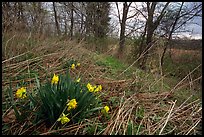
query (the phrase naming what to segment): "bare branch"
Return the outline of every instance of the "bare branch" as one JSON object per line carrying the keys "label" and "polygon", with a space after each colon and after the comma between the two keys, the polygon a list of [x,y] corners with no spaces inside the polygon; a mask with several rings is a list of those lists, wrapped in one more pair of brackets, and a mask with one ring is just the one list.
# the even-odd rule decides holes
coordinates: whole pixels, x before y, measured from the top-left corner
{"label": "bare branch", "polygon": [[116,4],[117,9],[118,13],[119,23],[122,24],[121,18],[120,15],[119,7],[117,2],[115,2]]}

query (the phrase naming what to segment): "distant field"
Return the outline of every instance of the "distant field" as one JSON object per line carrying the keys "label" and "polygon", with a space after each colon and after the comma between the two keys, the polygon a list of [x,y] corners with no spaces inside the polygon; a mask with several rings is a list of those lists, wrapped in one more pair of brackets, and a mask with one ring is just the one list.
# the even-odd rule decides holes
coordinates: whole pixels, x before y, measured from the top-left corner
{"label": "distant field", "polygon": [[[190,62],[194,61],[196,58],[197,62],[199,59],[201,62],[202,56],[202,50],[194,50],[182,49],[175,48],[171,49],[172,59],[175,61],[177,61],[181,58],[183,58],[183,60]],[[184,58],[182,57],[187,56]]]}
{"label": "distant field", "polygon": [[172,40],[172,48],[177,49],[194,50],[198,50],[202,49],[202,40]]}

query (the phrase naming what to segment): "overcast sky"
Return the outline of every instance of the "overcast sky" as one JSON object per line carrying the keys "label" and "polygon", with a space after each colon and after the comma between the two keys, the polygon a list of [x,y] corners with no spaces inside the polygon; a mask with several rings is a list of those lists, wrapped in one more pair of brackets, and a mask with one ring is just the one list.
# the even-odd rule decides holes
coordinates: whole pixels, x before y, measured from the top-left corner
{"label": "overcast sky", "polygon": [[[178,36],[181,37],[185,36],[186,37],[194,39],[202,39],[202,17],[196,17],[192,20],[194,24],[188,24],[186,27],[186,29],[190,30],[191,32],[180,33]],[[111,16],[110,14],[112,24],[118,24],[115,27],[118,29],[114,32],[117,33],[119,36],[119,29],[120,29],[118,17],[117,18],[118,14],[118,13],[115,2],[111,2]],[[131,8],[130,7],[128,14],[128,16],[130,16],[134,14],[135,10]],[[119,2],[120,16],[122,16],[122,10],[123,6],[122,2]],[[135,2],[130,5],[135,6],[135,3],[137,3],[137,6],[140,6],[141,4],[141,2]],[[186,2],[186,5],[190,7],[191,5],[192,7],[192,3],[188,2]],[[145,20],[145,18],[141,16],[139,16],[140,18],[140,20]],[[128,22],[131,20],[126,21]]]}

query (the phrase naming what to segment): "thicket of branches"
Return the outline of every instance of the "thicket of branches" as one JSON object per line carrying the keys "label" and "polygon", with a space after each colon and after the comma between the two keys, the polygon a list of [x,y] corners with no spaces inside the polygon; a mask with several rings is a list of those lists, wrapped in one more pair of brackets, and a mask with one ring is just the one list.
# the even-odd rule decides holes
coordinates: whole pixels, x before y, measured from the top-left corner
{"label": "thicket of branches", "polygon": [[139,2],[141,3],[133,2],[62,2],[2,2],[2,27],[3,35],[9,32],[18,32],[18,31],[36,34],[40,37],[55,36],[64,36],[68,39],[75,39],[80,40],[90,38],[99,39],[111,36],[117,31],[117,25],[119,28],[118,45],[119,45],[117,57],[122,59],[124,50],[126,37],[140,39],[134,51],[135,60],[138,59],[138,65],[143,69],[145,69],[145,65],[148,57],[151,52],[151,47],[155,41],[155,37],[165,39],[166,44],[164,44],[161,60],[161,65],[163,65],[163,59],[166,52],[167,46],[169,46],[173,35],[180,32],[187,31],[184,26],[192,22],[195,16],[202,16],[202,3],[198,2]]}

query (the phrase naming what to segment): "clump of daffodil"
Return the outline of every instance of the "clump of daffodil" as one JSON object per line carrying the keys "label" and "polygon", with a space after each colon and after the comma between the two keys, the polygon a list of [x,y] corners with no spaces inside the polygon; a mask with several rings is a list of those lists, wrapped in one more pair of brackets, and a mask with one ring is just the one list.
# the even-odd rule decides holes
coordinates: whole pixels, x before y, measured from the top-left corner
{"label": "clump of daffodil", "polygon": [[97,92],[102,90],[102,86],[100,85],[96,86],[92,86],[89,82],[86,87],[87,87],[90,92]]}
{"label": "clump of daffodil", "polygon": [[108,106],[105,106],[101,111],[102,113],[107,114],[110,109]]}
{"label": "clump of daffodil", "polygon": [[71,99],[67,105],[68,107],[68,111],[72,109],[74,109],[78,106],[77,105],[76,99],[72,99],[72,101]]}
{"label": "clump of daffodil", "polygon": [[79,83],[81,79],[82,78],[79,78],[75,81]]}
{"label": "clump of daffodil", "polygon": [[75,69],[75,64],[72,64],[71,67],[73,69]]}
{"label": "clump of daffodil", "polygon": [[54,74],[54,75],[51,82],[53,84],[57,84],[59,80],[59,76],[58,76]]}
{"label": "clump of daffodil", "polygon": [[19,88],[16,92],[16,94],[17,98],[26,98],[27,97],[26,94],[26,88],[24,87]]}
{"label": "clump of daffodil", "polygon": [[57,119],[57,121],[61,121],[61,124],[64,124],[69,122],[71,120],[67,117],[68,113],[66,116],[63,112],[61,117]]}

